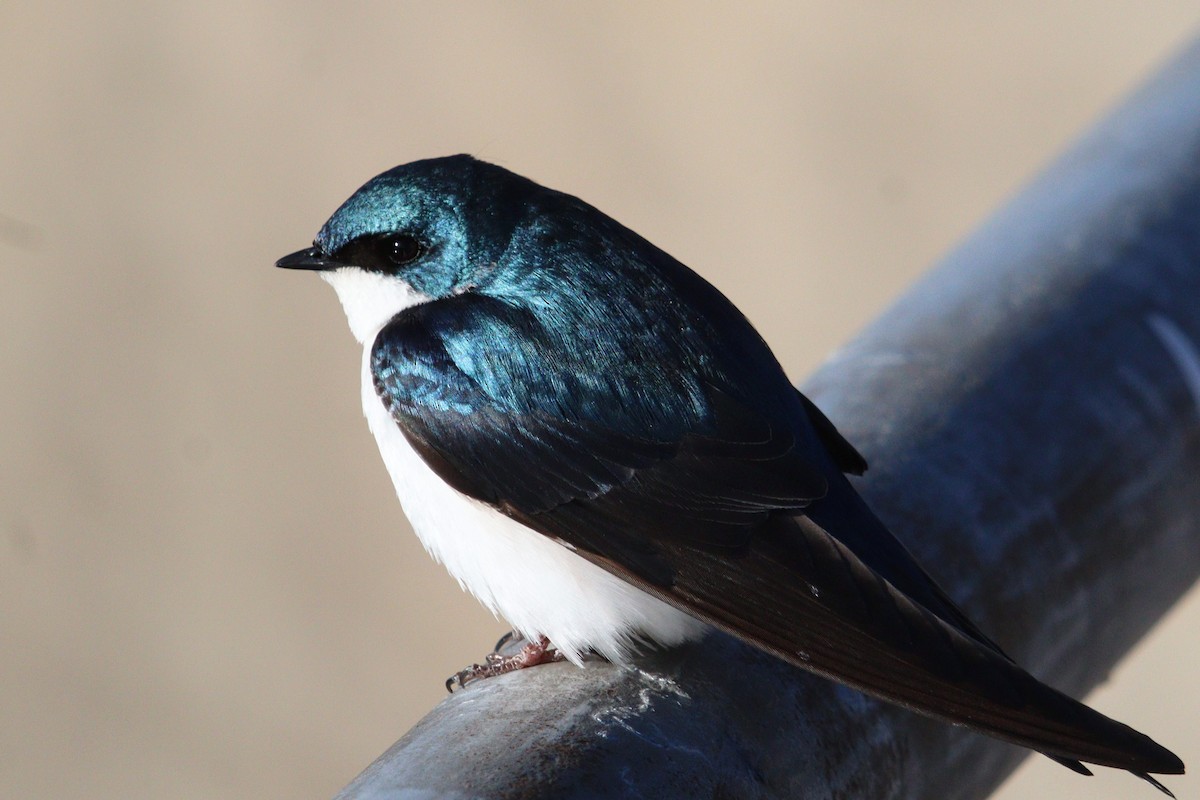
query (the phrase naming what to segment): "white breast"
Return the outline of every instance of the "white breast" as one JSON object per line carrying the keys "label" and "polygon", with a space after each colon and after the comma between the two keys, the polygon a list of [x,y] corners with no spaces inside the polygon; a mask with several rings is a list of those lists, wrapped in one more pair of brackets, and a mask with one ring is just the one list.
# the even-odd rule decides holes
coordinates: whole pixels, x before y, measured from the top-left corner
{"label": "white breast", "polygon": [[450,487],[435,474],[416,453],[376,395],[369,369],[369,343],[364,351],[362,396],[364,412],[412,528],[430,554],[447,568],[460,585],[529,639],[545,635],[572,663],[580,664],[582,655],[591,648],[612,661],[622,662],[643,640],[669,646],[700,637],[706,629],[704,624],[603,570],[563,546]]}

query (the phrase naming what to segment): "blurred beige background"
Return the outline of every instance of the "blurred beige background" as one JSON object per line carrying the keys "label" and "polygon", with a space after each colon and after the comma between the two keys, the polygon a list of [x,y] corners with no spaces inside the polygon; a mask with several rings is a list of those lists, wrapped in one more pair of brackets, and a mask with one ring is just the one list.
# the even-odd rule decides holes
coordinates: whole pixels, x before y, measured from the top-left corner
{"label": "blurred beige background", "polygon": [[[306,245],[334,207],[375,172],[414,158],[468,151],[593,202],[705,274],[748,312],[798,381],[1199,27],[1200,6],[1178,2],[783,2],[755,4],[615,3],[599,8],[446,3],[345,5],[335,12],[294,2],[64,3],[9,0],[0,11],[0,380],[0,796],[7,798],[329,798],[441,698],[444,677],[480,656],[504,629],[427,559],[409,532],[359,412],[358,354],[332,292],[313,277],[272,270],[274,258]],[[1200,605],[1192,601],[1164,624],[1092,700],[1106,712],[1138,724],[1200,768],[1195,671]],[[1082,780],[1044,759],[1031,759],[1002,798],[1154,796],[1124,773]],[[1196,796],[1200,780],[1169,780],[1180,796]]]}

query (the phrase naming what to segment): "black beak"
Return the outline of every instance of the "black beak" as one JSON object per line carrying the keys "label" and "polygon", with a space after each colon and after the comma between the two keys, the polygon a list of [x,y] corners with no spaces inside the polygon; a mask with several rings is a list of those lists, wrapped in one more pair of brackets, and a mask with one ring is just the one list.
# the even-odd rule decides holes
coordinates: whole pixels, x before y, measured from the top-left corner
{"label": "black beak", "polygon": [[292,253],[281,258],[276,262],[276,266],[280,268],[323,271],[335,269],[344,265],[329,258],[316,247],[306,249]]}

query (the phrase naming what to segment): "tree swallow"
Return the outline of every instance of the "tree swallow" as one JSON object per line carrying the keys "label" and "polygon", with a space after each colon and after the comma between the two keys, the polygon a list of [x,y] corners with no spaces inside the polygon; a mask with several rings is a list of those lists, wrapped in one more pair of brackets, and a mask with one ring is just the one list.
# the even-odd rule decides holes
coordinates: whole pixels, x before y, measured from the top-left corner
{"label": "tree swallow", "polygon": [[870,510],[845,477],[864,473],[866,461],[817,408],[791,385],[770,349],[743,315],[719,291],[657,247],[579,199],[539,185],[501,168],[463,155],[404,164],[367,182],[322,227],[312,247],[279,259],[278,267],[315,270],[337,291],[353,334],[363,346],[363,410],[406,513],[423,545],[465,588],[530,642],[516,657],[494,657],[469,675],[487,675],[560,657],[579,665],[589,651],[623,664],[644,644],[671,647],[718,628],[797,666],[908,708],[1035,749],[1085,775],[1084,762],[1125,769],[1163,788],[1149,773],[1182,774],[1182,761],[1154,741],[1035,680],[974,625]]}

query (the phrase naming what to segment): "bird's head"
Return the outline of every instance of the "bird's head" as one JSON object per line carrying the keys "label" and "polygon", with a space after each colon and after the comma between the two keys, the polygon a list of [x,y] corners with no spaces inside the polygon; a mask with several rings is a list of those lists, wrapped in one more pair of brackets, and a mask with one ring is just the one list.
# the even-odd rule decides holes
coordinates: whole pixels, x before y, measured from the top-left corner
{"label": "bird's head", "polygon": [[407,163],[375,177],[353,194],[322,227],[311,248],[285,256],[276,263],[281,268],[316,270],[338,293],[354,336],[364,344],[397,313],[413,305],[458,294],[478,284],[497,263],[534,194],[549,191],[504,169],[463,155]]}

